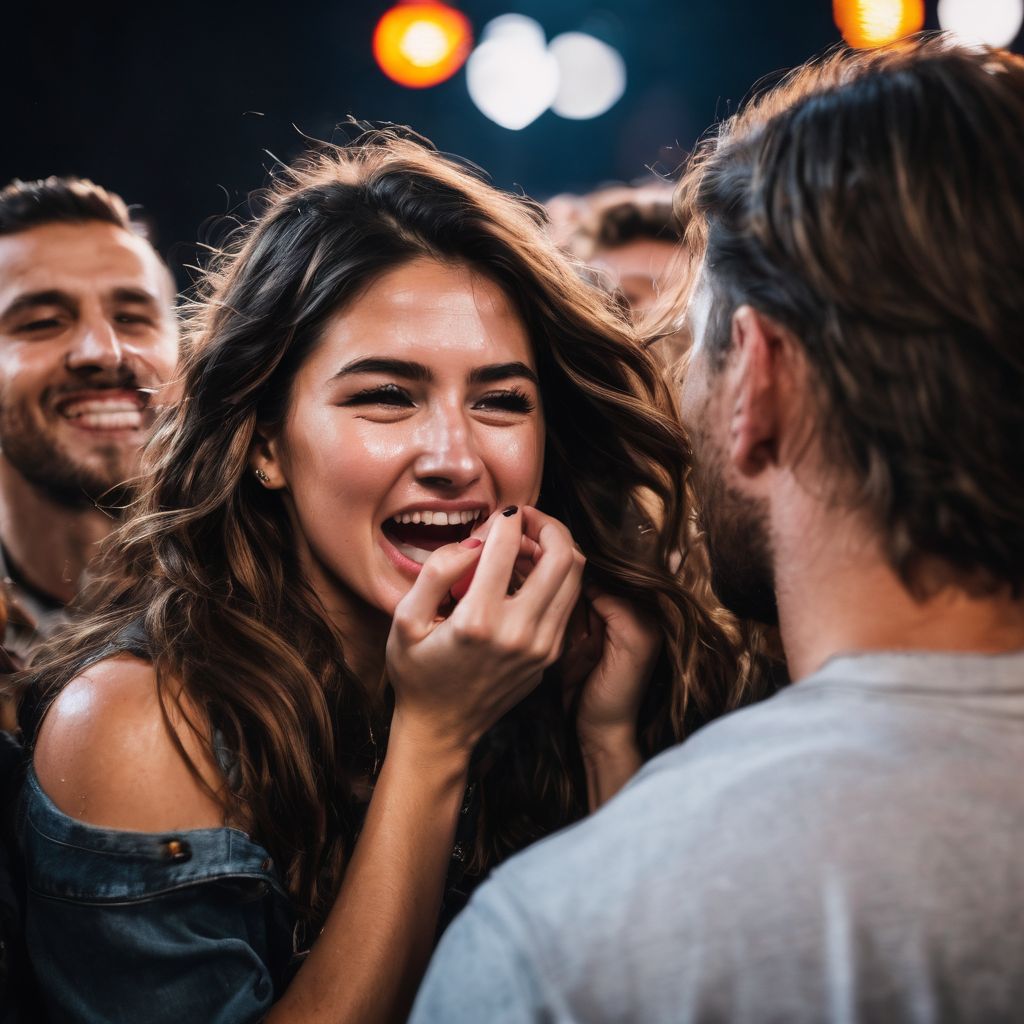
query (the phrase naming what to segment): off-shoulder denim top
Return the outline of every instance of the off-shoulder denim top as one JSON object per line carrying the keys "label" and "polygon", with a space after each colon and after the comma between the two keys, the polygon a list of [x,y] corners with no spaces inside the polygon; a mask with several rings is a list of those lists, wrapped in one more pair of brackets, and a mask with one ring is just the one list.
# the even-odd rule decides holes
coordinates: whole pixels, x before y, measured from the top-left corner
{"label": "off-shoulder denim top", "polygon": [[32,767],[28,767],[18,819],[18,831],[28,877],[26,940],[51,1022],[150,1024],[193,1022],[205,1024],[249,1024],[262,1020],[298,965],[293,950],[294,924],[287,895],[268,853],[239,829],[223,827],[154,834],[100,828],[77,821],[60,811],[41,788]]}
{"label": "off-shoulder denim top", "polygon": [[[308,949],[308,939],[297,927],[292,905],[268,852],[240,830],[226,827],[154,834],[101,828],[80,822],[62,812],[43,791],[31,766],[27,768],[16,827],[27,878],[26,945],[53,1024],[165,1024],[246,1024],[262,1020],[293,977]],[[465,851],[470,846],[479,798],[471,785],[463,808],[442,909],[440,929],[461,909],[477,879],[464,879]],[[149,659],[148,644],[140,624],[133,624],[93,659],[126,652]],[[237,753],[226,748],[216,730],[212,751],[230,787],[238,784]],[[27,736],[36,736],[43,711],[36,704],[21,723]]]}

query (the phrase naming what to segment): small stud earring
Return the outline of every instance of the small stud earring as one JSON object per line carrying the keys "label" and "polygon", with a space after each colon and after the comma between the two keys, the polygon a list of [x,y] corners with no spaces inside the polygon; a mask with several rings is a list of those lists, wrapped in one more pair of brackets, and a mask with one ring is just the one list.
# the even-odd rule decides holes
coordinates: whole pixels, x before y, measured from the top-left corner
{"label": "small stud earring", "polygon": [[262,468],[256,468],[254,472],[256,477],[262,484],[267,485],[270,481],[269,477]]}

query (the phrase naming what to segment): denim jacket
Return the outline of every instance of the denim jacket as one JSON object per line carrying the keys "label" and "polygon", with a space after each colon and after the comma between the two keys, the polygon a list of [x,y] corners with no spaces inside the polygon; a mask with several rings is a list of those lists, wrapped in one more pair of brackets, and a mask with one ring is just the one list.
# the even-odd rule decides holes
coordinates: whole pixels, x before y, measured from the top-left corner
{"label": "denim jacket", "polygon": [[18,821],[19,838],[27,869],[26,942],[52,1022],[151,1024],[191,1022],[206,1024],[247,1024],[261,1020],[282,992],[297,964],[293,951],[294,923],[288,898],[268,853],[241,831],[227,827],[154,834],[100,828],[76,821],[59,810],[42,790],[31,766],[27,772]]}

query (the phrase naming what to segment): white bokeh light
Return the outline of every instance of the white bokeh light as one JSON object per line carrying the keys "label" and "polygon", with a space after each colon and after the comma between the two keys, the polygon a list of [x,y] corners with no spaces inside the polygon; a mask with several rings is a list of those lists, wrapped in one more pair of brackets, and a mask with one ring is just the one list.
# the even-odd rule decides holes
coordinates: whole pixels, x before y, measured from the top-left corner
{"label": "white bokeh light", "polygon": [[543,27],[535,20],[524,15],[516,14],[507,14],[492,19],[484,28],[481,34],[481,41],[501,37],[507,39],[515,38],[525,45],[533,45],[543,49],[546,45],[546,37]]}
{"label": "white bokeh light", "polygon": [[557,61],[547,50],[543,29],[537,22],[520,15],[504,15],[485,26],[481,43],[470,56],[466,68],[468,90],[474,103],[489,118],[505,128],[517,131],[527,126],[548,109],[554,99],[559,87],[559,70]]}
{"label": "white bokeh light", "polygon": [[937,13],[940,25],[943,29],[954,34],[963,42],[969,44],[985,44],[997,47],[1007,47],[1018,35],[1024,22],[1024,0],[939,0]]}
{"label": "white bokeh light", "polygon": [[609,45],[588,34],[580,32],[570,32],[557,36],[547,49],[557,62],[559,70],[559,86],[551,107],[555,113],[568,119],[590,119],[601,115],[611,108],[623,95],[626,85],[626,68],[622,56]]}

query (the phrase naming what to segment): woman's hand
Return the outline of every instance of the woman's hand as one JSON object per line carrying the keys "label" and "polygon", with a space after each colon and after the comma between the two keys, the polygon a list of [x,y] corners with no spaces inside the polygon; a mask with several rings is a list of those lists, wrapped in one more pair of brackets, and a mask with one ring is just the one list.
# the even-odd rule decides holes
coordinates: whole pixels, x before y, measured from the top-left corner
{"label": "woman's hand", "polygon": [[[579,597],[584,560],[564,525],[532,508],[498,513],[488,522],[483,545],[474,545],[475,538],[439,549],[429,557],[413,587],[397,607],[387,645],[387,668],[397,698],[392,731],[415,732],[424,743],[466,758],[481,735],[538,683],[544,670],[560,656],[568,620]],[[449,591],[476,566],[465,595],[445,619],[439,611],[450,600]],[[521,585],[510,595],[517,560],[521,563],[524,551],[530,553],[532,566]]]}
{"label": "woman's hand", "polygon": [[[566,650],[566,660],[577,671],[567,673],[567,683],[580,688],[577,718],[577,731],[581,740],[599,741],[602,735],[635,731],[638,713],[650,675],[661,651],[662,637],[657,624],[624,599],[603,593],[588,586],[576,637],[570,637],[571,647]],[[579,670],[588,661],[586,674],[582,675]]]}
{"label": "woman's hand", "polygon": [[588,587],[586,599],[575,613],[563,662],[563,673],[569,701],[577,701],[577,733],[588,776],[592,810],[618,790],[640,765],[641,760],[636,741],[637,717],[650,677],[662,647],[662,636],[657,624],[625,600]]}

